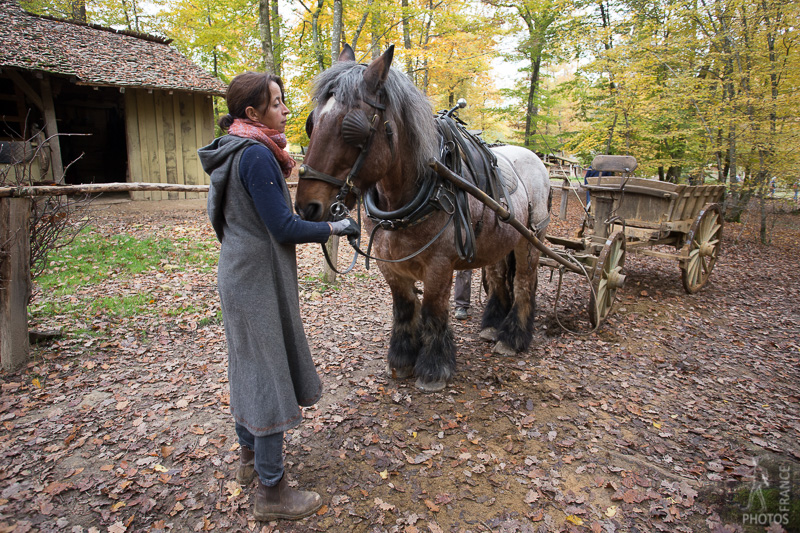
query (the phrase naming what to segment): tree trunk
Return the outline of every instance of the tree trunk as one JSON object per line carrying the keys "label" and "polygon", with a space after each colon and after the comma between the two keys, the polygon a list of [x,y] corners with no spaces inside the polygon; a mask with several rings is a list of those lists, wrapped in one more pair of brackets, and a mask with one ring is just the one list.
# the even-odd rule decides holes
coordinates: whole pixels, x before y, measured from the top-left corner
{"label": "tree trunk", "polygon": [[362,32],[370,13],[371,7],[374,1],[375,0],[368,0],[367,4],[366,9],[363,14],[360,22],[354,34],[351,45],[354,51],[357,50],[357,45],[361,32]]}
{"label": "tree trunk", "polygon": [[[427,20],[425,26],[425,31],[421,41],[422,48],[427,49],[430,41],[431,27],[433,18],[432,14],[433,6],[433,0],[429,0],[428,7],[429,12],[427,15]],[[429,80],[428,58],[426,56],[423,61],[423,79],[420,88],[423,93],[427,95]]]}
{"label": "tree trunk", "polygon": [[312,43],[319,73],[325,70],[325,59],[322,47],[319,30],[319,18],[325,0],[318,0],[317,4],[317,8],[312,15]]}
{"label": "tree trunk", "polygon": [[331,31],[331,64],[336,61],[340,53],[341,47],[340,41],[342,30],[342,17],[343,13],[342,0],[334,0],[333,9],[333,19]]}
{"label": "tree trunk", "polygon": [[409,18],[410,16],[408,0],[402,0],[401,2],[403,19],[402,20],[404,47],[406,51],[406,74],[414,81],[414,75],[410,51],[412,48],[412,44],[410,36],[410,29]]}
{"label": "tree trunk", "polygon": [[376,10],[371,13],[371,59],[376,59],[380,56],[381,52],[380,36],[381,32],[381,19],[379,11]]}
{"label": "tree trunk", "polygon": [[270,0],[259,0],[259,21],[258,23],[261,42],[262,54],[265,70],[274,74],[275,70],[272,35],[271,28],[271,21]]}
{"label": "tree trunk", "polygon": [[280,29],[281,23],[281,19],[279,13],[279,6],[277,0],[272,0],[271,5],[272,39],[273,66],[274,68],[273,73],[277,76],[282,76],[283,48]]}
{"label": "tree trunk", "polygon": [[681,172],[682,167],[678,166],[669,166],[667,172],[666,181],[673,183],[678,183]]}
{"label": "tree trunk", "polygon": [[83,23],[87,23],[86,8],[86,4],[85,0],[73,0],[71,3],[71,20]]}
{"label": "tree trunk", "polygon": [[526,125],[524,143],[525,147],[530,148],[532,144],[532,137],[534,133],[535,125],[534,119],[538,114],[538,107],[535,100],[538,87],[541,61],[541,53],[537,53],[535,57],[532,57],[532,70],[529,90],[527,102],[526,117]]}

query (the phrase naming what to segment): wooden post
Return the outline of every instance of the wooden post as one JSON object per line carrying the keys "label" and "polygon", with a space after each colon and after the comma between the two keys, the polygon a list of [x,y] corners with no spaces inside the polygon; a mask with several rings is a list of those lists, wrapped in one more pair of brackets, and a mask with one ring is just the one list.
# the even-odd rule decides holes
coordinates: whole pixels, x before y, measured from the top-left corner
{"label": "wooden post", "polygon": [[58,135],[57,120],[49,77],[45,76],[41,81],[41,89],[42,103],[44,107],[45,133],[50,147],[51,157],[51,162],[54,180],[58,183],[63,183],[64,177],[63,165],[59,139]]}
{"label": "wooden post", "polygon": [[[331,261],[336,266],[338,262],[339,236],[333,234],[325,244],[329,256]],[[322,257],[323,269],[323,281],[330,284],[336,283],[336,273],[329,265],[327,261]]]}
{"label": "wooden post", "polygon": [[568,197],[570,190],[570,183],[568,179],[564,179],[562,183],[561,192],[561,202],[559,216],[560,220],[566,220],[567,218]]}
{"label": "wooden post", "polygon": [[31,206],[31,198],[0,198],[0,362],[4,370],[11,370],[25,363],[28,357],[29,343],[27,320],[27,305],[31,289],[30,268],[30,239],[29,235]]}

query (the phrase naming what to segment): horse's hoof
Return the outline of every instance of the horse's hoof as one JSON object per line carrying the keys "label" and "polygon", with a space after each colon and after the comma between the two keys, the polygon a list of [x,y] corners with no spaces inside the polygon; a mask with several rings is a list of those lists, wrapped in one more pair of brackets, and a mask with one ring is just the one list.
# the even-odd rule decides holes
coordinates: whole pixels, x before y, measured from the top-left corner
{"label": "horse's hoof", "polygon": [[497,329],[493,327],[489,327],[482,330],[479,335],[481,339],[488,341],[493,341],[491,342],[497,341],[498,333]]}
{"label": "horse's hoof", "polygon": [[425,392],[437,392],[441,391],[445,388],[447,383],[445,380],[441,380],[432,382],[425,382],[419,377],[416,382],[416,387],[421,390]]}
{"label": "horse's hoof", "polygon": [[492,349],[493,353],[500,355],[507,356],[515,356],[518,352],[513,348],[502,341],[498,341]]}
{"label": "horse's hoof", "polygon": [[413,374],[413,367],[410,366],[406,367],[397,368],[389,367],[389,374],[392,379],[405,379],[411,377]]}

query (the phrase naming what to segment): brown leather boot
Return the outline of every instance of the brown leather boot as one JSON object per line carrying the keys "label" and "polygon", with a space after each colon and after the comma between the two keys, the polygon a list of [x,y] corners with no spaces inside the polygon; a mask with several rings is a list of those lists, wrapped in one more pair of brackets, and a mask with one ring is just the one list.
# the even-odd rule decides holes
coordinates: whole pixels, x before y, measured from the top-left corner
{"label": "brown leather boot", "polygon": [[289,487],[285,474],[280,482],[275,487],[267,487],[259,479],[257,488],[255,492],[254,513],[255,519],[261,521],[268,521],[281,519],[290,520],[296,520],[304,518],[312,514],[322,506],[322,499],[317,492],[297,490]]}
{"label": "brown leather boot", "polygon": [[240,456],[240,463],[236,473],[236,480],[243,486],[248,486],[253,480],[255,476],[254,463],[254,451],[246,447],[242,446]]}

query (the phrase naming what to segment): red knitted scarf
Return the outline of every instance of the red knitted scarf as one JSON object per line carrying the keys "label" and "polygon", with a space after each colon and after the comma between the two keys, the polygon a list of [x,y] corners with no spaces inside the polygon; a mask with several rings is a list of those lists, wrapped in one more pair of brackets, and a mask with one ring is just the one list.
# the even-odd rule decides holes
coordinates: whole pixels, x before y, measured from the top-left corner
{"label": "red knitted scarf", "polygon": [[275,156],[281,168],[284,178],[288,178],[292,170],[296,163],[284,149],[287,145],[287,140],[285,134],[281,133],[276,130],[270,129],[260,123],[247,119],[235,118],[227,133],[234,135],[255,140],[260,142],[270,149]]}

